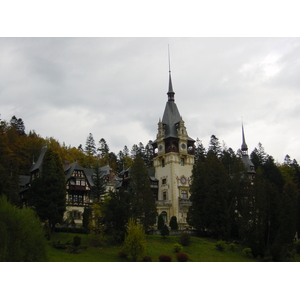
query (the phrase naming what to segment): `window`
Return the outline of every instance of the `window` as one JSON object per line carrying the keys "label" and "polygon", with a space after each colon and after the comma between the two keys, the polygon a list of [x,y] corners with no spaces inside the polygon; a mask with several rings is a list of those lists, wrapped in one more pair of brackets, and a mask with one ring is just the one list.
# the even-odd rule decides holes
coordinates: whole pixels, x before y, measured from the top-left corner
{"label": "window", "polygon": [[162,179],[162,184],[165,185],[166,183],[166,178]]}
{"label": "window", "polygon": [[182,190],[181,195],[182,198],[184,199],[188,199],[188,194],[186,190]]}
{"label": "window", "polygon": [[162,167],[165,167],[165,161],[166,160],[162,159]]}
{"label": "window", "polygon": [[165,223],[167,223],[167,214],[164,210],[161,214],[163,218]]}
{"label": "window", "polygon": [[165,192],[163,192],[163,200],[167,200],[167,193]]}
{"label": "window", "polygon": [[181,158],[181,166],[184,166],[185,165],[184,158]]}

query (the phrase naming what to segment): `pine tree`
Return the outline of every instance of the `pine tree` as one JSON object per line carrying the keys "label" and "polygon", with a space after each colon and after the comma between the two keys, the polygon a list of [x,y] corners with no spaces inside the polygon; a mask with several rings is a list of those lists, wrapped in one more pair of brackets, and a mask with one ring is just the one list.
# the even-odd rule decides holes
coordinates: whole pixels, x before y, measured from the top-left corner
{"label": "pine tree", "polygon": [[96,163],[96,164],[94,168],[94,172],[92,176],[93,185],[91,188],[91,196],[94,200],[94,202],[100,203],[102,195],[104,195],[106,191],[106,187],[101,169],[99,163]]}
{"label": "pine tree", "polygon": [[126,191],[122,190],[118,190],[114,192],[109,190],[109,193],[105,198],[103,205],[103,224],[105,228],[105,234],[112,237],[116,243],[122,243],[124,240],[127,228],[129,218],[130,208],[130,194]]}
{"label": "pine tree", "polygon": [[130,172],[130,177],[131,179],[130,184],[130,188],[132,195],[132,201],[131,208],[132,216],[135,220],[139,220],[144,227],[146,231],[155,224],[156,218],[156,213],[157,213],[155,200],[152,192],[150,184],[150,180],[147,169],[141,157],[137,156],[133,162]]}
{"label": "pine tree", "polygon": [[42,167],[42,171],[41,176],[33,181],[29,190],[29,204],[34,207],[38,215],[42,221],[48,221],[52,230],[54,229],[56,223],[60,223],[62,221],[64,213],[66,209],[66,195],[65,178],[62,163],[59,154],[50,149],[47,149],[43,160]]}
{"label": "pine tree", "polygon": [[218,158],[216,153],[210,150],[204,163],[200,159],[193,168],[192,177],[192,184],[190,188],[191,196],[190,198],[192,205],[189,211],[188,220],[189,224],[195,227],[200,232],[206,229],[214,236],[218,238],[227,238],[229,233],[228,195],[228,175],[224,167]]}
{"label": "pine tree", "polygon": [[86,142],[85,151],[87,155],[91,156],[95,156],[96,154],[96,147],[94,139],[92,133],[89,133],[88,138],[87,136]]}

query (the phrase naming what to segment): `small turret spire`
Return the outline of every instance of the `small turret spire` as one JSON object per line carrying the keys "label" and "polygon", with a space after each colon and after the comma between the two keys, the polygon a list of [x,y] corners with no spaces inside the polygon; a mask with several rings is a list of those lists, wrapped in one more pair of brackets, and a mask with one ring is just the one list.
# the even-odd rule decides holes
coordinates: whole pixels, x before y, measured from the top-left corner
{"label": "small turret spire", "polygon": [[248,149],[248,147],[245,141],[244,129],[243,124],[242,122],[242,142],[241,149],[243,153],[247,153]]}
{"label": "small turret spire", "polygon": [[170,56],[169,45],[168,46],[168,52],[169,68],[169,89],[167,94],[168,96],[168,101],[173,101],[174,103],[174,96],[175,94],[173,90],[171,76],[170,60]]}

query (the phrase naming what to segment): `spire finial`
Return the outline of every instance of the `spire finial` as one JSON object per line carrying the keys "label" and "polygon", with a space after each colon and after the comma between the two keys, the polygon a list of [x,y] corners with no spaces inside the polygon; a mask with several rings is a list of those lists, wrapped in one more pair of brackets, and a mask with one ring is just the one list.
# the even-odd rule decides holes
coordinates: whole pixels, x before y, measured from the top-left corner
{"label": "spire finial", "polygon": [[175,94],[173,90],[171,76],[170,60],[170,56],[169,45],[168,46],[168,54],[169,70],[169,90],[167,94],[168,96],[168,101],[173,101],[174,103],[174,94]]}

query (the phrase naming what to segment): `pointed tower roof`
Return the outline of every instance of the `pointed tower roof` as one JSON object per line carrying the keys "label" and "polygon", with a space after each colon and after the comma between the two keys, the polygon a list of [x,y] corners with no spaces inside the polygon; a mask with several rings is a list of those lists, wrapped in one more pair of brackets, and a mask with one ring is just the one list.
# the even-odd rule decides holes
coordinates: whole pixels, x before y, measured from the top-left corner
{"label": "pointed tower roof", "polygon": [[175,101],[174,98],[175,92],[174,94],[172,83],[171,75],[171,71],[169,71],[169,89],[167,94],[168,96],[168,101],[170,101],[174,102]]}
{"label": "pointed tower roof", "polygon": [[244,128],[242,123],[242,141],[241,150],[244,151],[248,151],[248,147],[245,141]]}

